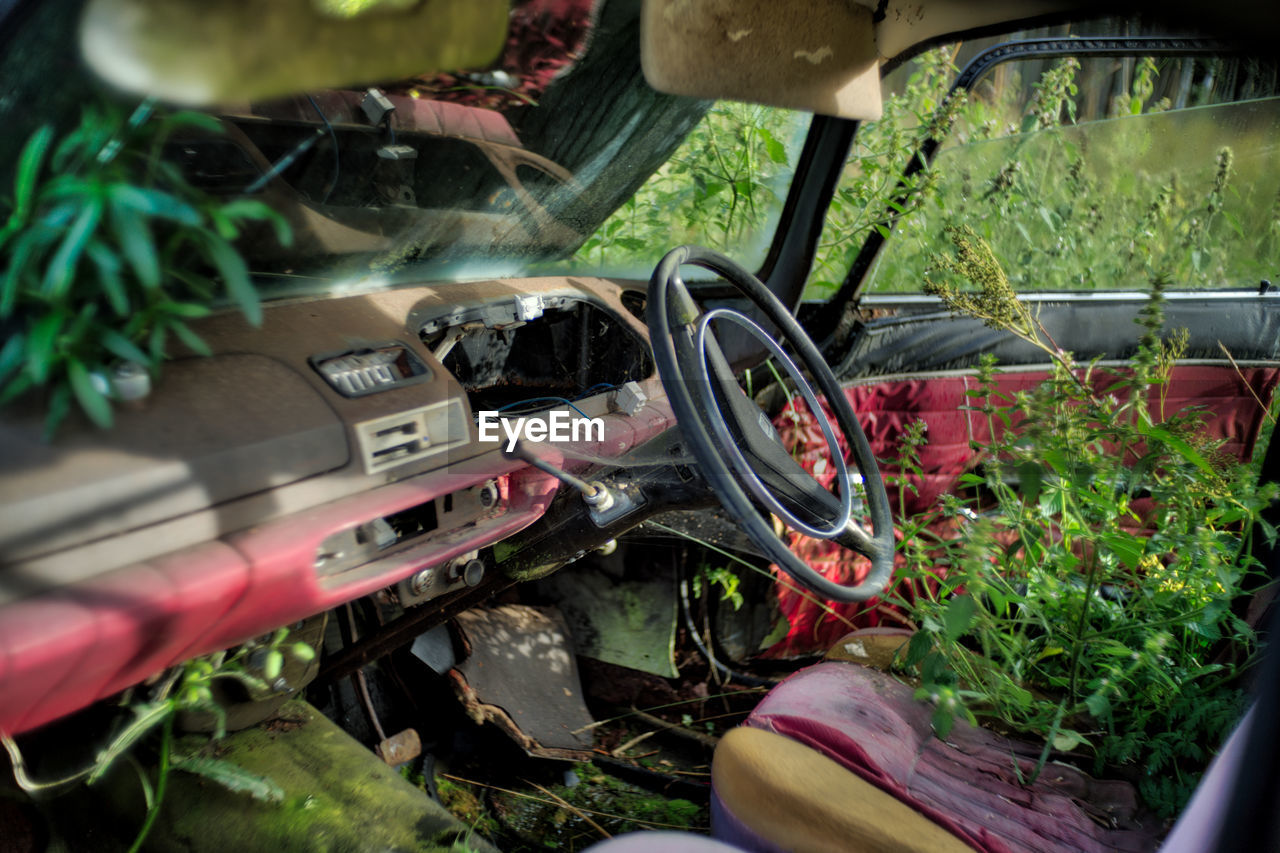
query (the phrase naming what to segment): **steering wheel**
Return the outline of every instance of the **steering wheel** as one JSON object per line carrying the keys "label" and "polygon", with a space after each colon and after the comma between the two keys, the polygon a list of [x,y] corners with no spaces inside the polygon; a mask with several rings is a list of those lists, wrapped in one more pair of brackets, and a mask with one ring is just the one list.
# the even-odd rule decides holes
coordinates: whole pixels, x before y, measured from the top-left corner
{"label": "steering wheel", "polygon": [[[656,267],[649,284],[646,312],[657,367],[680,428],[709,485],[732,516],[767,556],[794,579],[823,598],[843,602],[864,601],[882,592],[892,575],[895,540],[887,492],[869,445],[848,400],[816,346],[784,305],[754,276],[723,255],[701,247],[685,245],[669,251]],[[765,345],[798,388],[822,430],[837,469],[838,499],[806,472],[787,452],[766,416],[741,389],[710,327],[712,321],[731,322]],[[678,272],[685,263],[715,272],[739,290],[789,342],[828,403],[863,478],[870,531],[852,517],[851,480],[829,419],[819,404],[813,388],[775,338],[748,315],[724,307],[702,313],[695,304]],[[871,569],[861,584],[845,585],[829,580],[799,559],[776,533],[756,504],[767,508],[793,529],[817,538],[829,539],[870,559]]]}

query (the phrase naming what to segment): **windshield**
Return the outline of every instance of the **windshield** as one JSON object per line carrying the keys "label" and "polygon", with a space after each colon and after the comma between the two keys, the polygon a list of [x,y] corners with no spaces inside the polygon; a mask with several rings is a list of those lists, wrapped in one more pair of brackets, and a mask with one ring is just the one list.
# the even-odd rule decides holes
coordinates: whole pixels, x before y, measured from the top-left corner
{"label": "windshield", "polygon": [[[490,68],[440,73],[348,90],[310,92],[269,102],[223,104],[208,111],[218,126],[186,125],[164,131],[162,154],[196,190],[224,199],[247,197],[262,201],[286,219],[292,233],[290,245],[282,245],[271,227],[245,229],[237,245],[267,296],[386,286],[407,282],[475,279],[569,269],[573,254],[672,154],[712,105],[708,102],[659,94],[646,84],[639,68],[637,4],[587,0],[524,0],[513,5],[506,47]],[[3,172],[12,172],[24,140],[43,123],[65,133],[89,113],[166,121],[162,104],[143,114],[78,69],[74,31],[79,3],[55,0],[20,21],[5,21],[10,49],[0,66],[10,97],[0,104],[0,115],[22,131],[0,146]],[[667,246],[664,238],[637,264],[630,258],[603,266],[586,251],[572,264],[581,270],[649,267]],[[77,68],[59,84],[63,92],[45,98],[48,79]]]}

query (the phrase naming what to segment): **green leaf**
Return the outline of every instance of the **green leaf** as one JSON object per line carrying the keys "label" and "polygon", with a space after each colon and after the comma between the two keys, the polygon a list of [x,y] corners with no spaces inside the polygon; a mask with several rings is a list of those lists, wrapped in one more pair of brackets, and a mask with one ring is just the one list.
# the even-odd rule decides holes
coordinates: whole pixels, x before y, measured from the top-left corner
{"label": "green leaf", "polygon": [[926,655],[921,665],[921,680],[927,686],[945,684],[951,682],[953,678],[944,655],[939,652],[935,651]]}
{"label": "green leaf", "polygon": [[209,357],[212,352],[207,343],[183,323],[177,320],[170,320],[166,325],[191,351],[198,355]]}
{"label": "green leaf", "polygon": [[169,300],[165,300],[156,305],[157,309],[171,315],[192,319],[197,319],[209,316],[213,312],[206,306],[195,303],[186,303]]}
{"label": "green leaf", "polygon": [[0,385],[7,381],[9,375],[22,364],[26,341],[23,333],[19,332],[11,335],[0,349]]}
{"label": "green leaf", "polygon": [[1037,663],[1048,658],[1059,656],[1065,652],[1064,648],[1057,646],[1047,646],[1036,655],[1035,662]]}
{"label": "green leaf", "polygon": [[1066,729],[1061,729],[1051,740],[1054,749],[1063,752],[1068,752],[1079,746],[1089,744],[1088,740],[1077,731]]}
{"label": "green leaf", "polygon": [[70,411],[71,401],[71,390],[64,384],[59,384],[52,389],[48,396],[46,414],[42,436],[45,442],[51,441],[58,427]]}
{"label": "green leaf", "polygon": [[52,367],[58,359],[57,346],[57,338],[68,318],[67,313],[60,308],[49,312],[35,322],[32,326],[29,334],[27,348],[27,369],[36,384],[41,385],[45,383],[51,372]]}
{"label": "green leaf", "polygon": [[145,218],[132,208],[113,199],[109,207],[111,228],[122,251],[139,282],[145,289],[152,290],[159,286],[161,276],[159,259],[151,230]]}
{"label": "green leaf", "polygon": [[266,655],[263,665],[262,672],[266,680],[273,681],[279,677],[281,673],[283,665],[283,654],[277,649],[271,649]]}
{"label": "green leaf", "polygon": [[1085,702],[1090,714],[1100,721],[1106,720],[1110,717],[1111,711],[1111,704],[1109,699],[1104,695],[1100,693],[1096,693],[1086,697]]}
{"label": "green leaf", "polygon": [[1042,489],[1043,476],[1043,470],[1038,463],[1028,461],[1021,464],[1017,467],[1020,491],[1028,503],[1033,504],[1037,502]]}
{"label": "green leaf", "polygon": [[229,218],[216,209],[209,210],[209,215],[215,231],[221,237],[226,240],[233,241],[238,238],[240,233],[234,222]]}
{"label": "green leaf", "polygon": [[1193,448],[1188,442],[1169,431],[1151,423],[1146,413],[1135,423],[1135,427],[1139,433],[1145,437],[1158,439],[1166,444],[1184,459],[1215,479],[1219,476],[1215,470],[1200,453]]}
{"label": "green leaf", "polygon": [[86,247],[86,253],[94,264],[98,272],[98,279],[108,303],[118,316],[124,317],[129,314],[130,304],[126,288],[121,275],[121,264],[119,256],[105,244],[95,239],[90,241]]}
{"label": "green leaf", "polygon": [[163,117],[158,135],[165,139],[175,129],[181,127],[195,128],[209,133],[220,134],[225,133],[226,128],[220,120],[206,113],[189,110],[184,110],[171,113]]}
{"label": "green leaf", "polygon": [[766,151],[771,161],[782,166],[787,164],[787,157],[785,146],[780,142],[767,130],[760,127],[758,131],[765,145]]}
{"label": "green leaf", "polygon": [[34,387],[34,382],[31,378],[29,373],[24,371],[18,374],[0,390],[0,406],[3,406],[12,400],[17,398]]}
{"label": "green leaf", "polygon": [[160,190],[127,184],[116,184],[111,186],[109,192],[112,203],[117,204],[147,216],[161,218],[191,226],[201,226],[202,220],[200,212],[190,204],[170,194]]}
{"label": "green leaf", "polygon": [[104,394],[96,387],[88,370],[80,360],[72,358],[67,361],[67,372],[73,393],[82,410],[99,427],[105,429],[112,425],[112,415],[110,403]]}
{"label": "green leaf", "polygon": [[74,276],[80,258],[98,226],[103,212],[103,203],[101,197],[93,197],[88,200],[46,268],[43,286],[44,292],[56,300],[60,300],[66,296]]}
{"label": "green leaf", "polygon": [[758,650],[765,650],[782,641],[789,634],[791,627],[790,623],[785,616],[779,615],[767,636],[761,642],[758,647]]}
{"label": "green leaf", "polygon": [[284,800],[285,794],[281,788],[268,778],[253,773],[237,765],[225,760],[198,756],[173,756],[173,768],[197,775],[221,785],[232,793],[246,793],[258,801],[267,802],[280,802]]}
{"label": "green leaf", "polygon": [[262,310],[257,292],[250,280],[247,267],[243,259],[230,243],[214,235],[210,234],[205,236],[204,243],[210,259],[221,274],[229,295],[252,326],[259,326],[262,321]]}
{"label": "green leaf", "polygon": [[64,338],[74,346],[79,344],[83,341],[85,334],[97,312],[99,305],[95,302],[85,302],[63,334]]}
{"label": "green leaf", "polygon": [[29,279],[28,265],[39,266],[31,262],[38,258],[41,251],[57,239],[59,235],[58,230],[34,224],[24,230],[12,243],[10,249],[10,261],[0,285],[0,319],[10,316],[24,290],[24,285]]}
{"label": "green leaf", "polygon": [[98,333],[98,339],[102,346],[114,355],[125,361],[131,361],[146,365],[150,363],[150,359],[142,349],[119,332],[111,328],[101,327]]}
{"label": "green leaf", "polygon": [[1123,564],[1130,568],[1136,568],[1144,555],[1146,550],[1147,538],[1119,532],[1117,533],[1106,533],[1102,535],[1102,542]]}
{"label": "green leaf", "polygon": [[164,325],[158,324],[151,329],[148,342],[148,348],[151,354],[149,361],[152,365],[157,365],[168,356],[165,349],[166,333],[166,329]]}
{"label": "green leaf", "polygon": [[914,633],[909,642],[906,656],[903,664],[908,668],[914,667],[923,661],[933,647],[932,639],[928,631],[920,630]]}
{"label": "green leaf", "polygon": [[935,708],[932,716],[931,723],[937,737],[941,740],[945,740],[949,735],[954,725],[955,719],[954,713],[940,705]]}
{"label": "green leaf", "polygon": [[976,611],[976,602],[971,595],[966,594],[950,598],[943,616],[943,637],[946,642],[953,642],[965,633],[972,621]]}
{"label": "green leaf", "polygon": [[13,223],[24,223],[30,212],[38,176],[53,135],[53,128],[46,124],[34,132],[25,145],[20,155],[15,175],[13,211],[9,220]]}

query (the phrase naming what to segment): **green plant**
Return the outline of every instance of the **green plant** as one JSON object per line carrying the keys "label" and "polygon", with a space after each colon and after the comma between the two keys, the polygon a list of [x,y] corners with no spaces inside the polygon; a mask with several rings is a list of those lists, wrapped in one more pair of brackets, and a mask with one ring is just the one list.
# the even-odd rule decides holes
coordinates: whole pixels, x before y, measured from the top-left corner
{"label": "green plant", "polygon": [[[78,127],[55,143],[53,128],[43,127],[29,138],[16,165],[12,198],[0,208],[8,214],[0,234],[0,324],[5,340],[0,349],[0,405],[34,388],[48,388],[46,436],[51,436],[73,402],[100,428],[112,425],[112,361],[137,362],[157,375],[172,337],[197,354],[208,354],[208,347],[185,323],[208,314],[220,291],[254,324],[261,322],[261,306],[244,261],[232,244],[247,220],[271,222],[282,244],[291,240],[286,222],[259,200],[219,200],[195,188],[175,165],[162,158],[165,143],[178,129],[221,132],[217,120],[195,112],[157,113],[145,102],[126,118],[114,110],[86,108]],[[221,289],[205,274],[210,269],[221,279]]]}
{"label": "green plant", "polygon": [[928,138],[945,139],[966,107],[967,100],[963,95],[947,98],[956,48],[950,47],[931,50],[917,59],[902,91],[885,98],[883,118],[862,128],[856,137],[828,212],[806,289],[806,298],[825,298],[838,288],[863,243],[873,230],[888,235],[888,229],[915,213],[936,191],[936,174],[929,168],[908,177],[904,175],[913,155]]}
{"label": "green plant", "polygon": [[282,801],[284,793],[271,781],[228,762],[198,754],[173,754],[172,749],[174,719],[184,711],[210,713],[216,721],[213,739],[225,737],[226,714],[215,699],[212,685],[219,679],[236,680],[255,695],[268,695],[273,691],[269,683],[279,677],[286,652],[305,662],[314,659],[315,651],[306,643],[285,644],[288,628],[280,628],[266,640],[247,643],[233,651],[196,658],[169,670],[157,684],[145,690],[145,698],[130,698],[125,701],[131,717],[96,755],[91,763],[79,771],[56,780],[36,780],[28,773],[22,752],[12,738],[0,734],[0,741],[10,757],[16,782],[24,792],[37,797],[56,792],[82,780],[91,786],[102,779],[121,758],[131,758],[130,751],[142,740],[159,728],[157,775],[153,786],[139,764],[132,762],[143,790],[147,814],[129,853],[139,850],[159,814],[171,769],[178,769],[211,780],[234,792],[242,792],[262,801]]}
{"label": "green plant", "polygon": [[1052,375],[1036,388],[1010,395],[1000,390],[993,358],[984,361],[968,407],[991,438],[981,470],[962,476],[963,496],[946,496],[938,513],[957,524],[954,539],[928,536],[929,517],[909,522],[903,550],[909,594],[896,597],[918,627],[903,662],[922,679],[918,695],[935,703],[934,726],[944,737],[956,715],[1045,738],[1045,750],[1090,752],[1096,766],[1134,763],[1141,771],[1139,788],[1150,805],[1169,816],[1184,803],[1211,749],[1241,713],[1241,695],[1234,680],[1253,650],[1254,634],[1231,610],[1255,565],[1249,545],[1255,529],[1275,538],[1260,513],[1278,494],[1274,486],[1260,487],[1249,470],[1202,435],[1198,411],[1165,412],[1163,392],[1186,335],[1162,336],[1164,280],[1157,278],[1143,315],[1137,351],[1122,371],[1078,364],[1052,341],[1014,294],[991,248],[967,228],[950,231],[957,255],[936,258],[928,287],[954,311],[968,313],[1040,347],[1052,364]]}
{"label": "green plant", "polygon": [[740,578],[733,570],[725,566],[713,567],[709,564],[705,563],[699,565],[694,574],[693,593],[695,597],[701,597],[704,587],[709,591],[715,586],[720,586],[720,599],[731,603],[736,611],[745,603],[740,587]]}
{"label": "green plant", "polygon": [[[1280,101],[1273,99],[1170,111],[1167,98],[1153,99],[1157,83],[1172,85],[1164,66],[1149,58],[1139,60],[1124,95],[1113,99],[1110,113],[1077,124],[1076,76],[1084,72],[1073,58],[1057,62],[1029,87],[1005,82],[988,98],[977,93],[959,105],[944,148],[915,180],[928,188],[900,210],[881,201],[882,225],[895,220],[897,231],[869,275],[870,290],[912,292],[919,288],[947,228],[968,224],[1007,262],[1011,282],[1018,291],[1133,289],[1133,284],[1160,272],[1179,287],[1216,288],[1253,286],[1261,278],[1273,278],[1280,253],[1273,226],[1278,179],[1267,151]],[[853,243],[842,256],[820,256],[807,295],[824,296],[847,270],[866,233],[832,215],[823,236],[823,251]],[[932,102],[921,94],[908,103],[886,105],[911,115]],[[838,195],[861,184],[857,173],[848,169]],[[1025,105],[1016,96],[1029,91]]]}
{"label": "green plant", "polygon": [[795,155],[787,152],[798,125],[797,115],[784,110],[722,101],[710,109],[674,154],[653,176],[580,247],[574,259],[583,265],[616,269],[632,266],[648,270],[662,251],[682,243],[697,243],[728,252],[756,238],[769,238],[763,229],[781,205],[780,182],[789,179]]}

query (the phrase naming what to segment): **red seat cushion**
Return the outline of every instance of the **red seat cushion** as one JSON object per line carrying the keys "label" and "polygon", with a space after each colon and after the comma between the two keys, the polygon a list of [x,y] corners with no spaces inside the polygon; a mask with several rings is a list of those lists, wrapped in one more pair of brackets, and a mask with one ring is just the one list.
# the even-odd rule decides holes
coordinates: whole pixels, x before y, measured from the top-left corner
{"label": "red seat cushion", "polygon": [[931,706],[913,699],[913,689],[878,671],[844,662],[826,662],[799,672],[772,691],[751,714],[745,725],[782,734],[821,752],[864,779],[912,806],[978,849],[998,853],[1021,851],[1048,853],[1155,850],[1159,836],[1156,820],[1141,821],[1134,790],[1128,783],[1099,781],[1063,764],[1049,763],[1030,786],[1018,781],[1032,778],[1040,749],[958,721],[945,743],[931,734]]}

